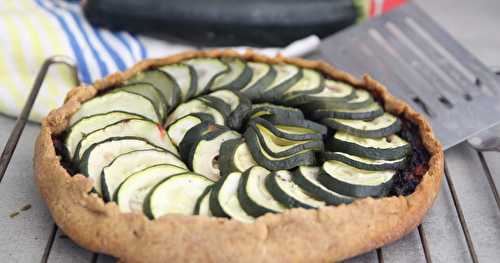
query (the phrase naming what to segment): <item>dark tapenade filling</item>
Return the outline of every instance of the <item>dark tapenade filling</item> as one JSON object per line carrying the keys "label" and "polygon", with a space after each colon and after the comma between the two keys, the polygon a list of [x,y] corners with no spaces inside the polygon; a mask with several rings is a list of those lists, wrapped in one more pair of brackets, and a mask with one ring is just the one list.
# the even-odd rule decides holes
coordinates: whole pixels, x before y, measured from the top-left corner
{"label": "dark tapenade filling", "polygon": [[406,120],[402,119],[402,128],[398,135],[407,141],[411,144],[412,152],[405,168],[397,171],[394,180],[393,185],[390,191],[390,196],[409,195],[413,193],[420,182],[423,176],[427,171],[429,167],[428,164],[430,157],[422,142],[418,126]]}

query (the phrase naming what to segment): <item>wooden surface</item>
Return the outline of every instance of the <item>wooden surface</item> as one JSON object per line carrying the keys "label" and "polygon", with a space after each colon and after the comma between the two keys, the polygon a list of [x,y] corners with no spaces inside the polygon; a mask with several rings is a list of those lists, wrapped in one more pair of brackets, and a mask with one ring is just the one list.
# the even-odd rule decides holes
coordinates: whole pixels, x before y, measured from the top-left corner
{"label": "wooden surface", "polygon": [[[377,251],[373,251],[349,260],[346,262],[474,262],[498,262],[500,257],[500,209],[492,190],[492,185],[500,186],[500,153],[479,153],[463,143],[447,151],[446,156],[447,177],[452,181],[444,180],[442,188],[436,201],[425,218],[420,229],[414,231],[400,240],[388,245]],[[70,240],[55,226],[45,205],[42,201],[33,180],[32,161],[34,139],[40,129],[37,124],[28,123],[24,129],[5,174],[0,183],[0,248],[1,262],[102,262],[114,262],[113,258],[103,255],[98,255],[81,248]],[[486,52],[487,48],[484,43],[488,43],[489,39],[495,38],[491,32],[496,32],[497,28],[491,19],[493,8],[482,0],[478,6],[468,2],[462,9],[451,0],[441,1],[424,0],[420,3],[426,10],[426,4],[437,9],[427,10],[449,29],[455,37],[462,38],[471,51],[480,50],[478,54],[482,57],[489,56],[493,51]],[[4,148],[5,144],[15,125],[15,119],[0,115],[0,151]],[[485,16],[477,16],[464,19],[461,14],[469,14],[467,4],[474,8],[484,8]],[[479,45],[472,38],[465,35],[471,30],[478,39],[484,39]],[[461,32],[460,25],[465,26],[469,31]],[[483,23],[478,23],[477,19],[483,19]],[[453,20],[459,27],[453,27]],[[482,25],[475,29],[473,25]],[[491,43],[498,43],[493,39]],[[452,192],[456,194],[454,199]]]}

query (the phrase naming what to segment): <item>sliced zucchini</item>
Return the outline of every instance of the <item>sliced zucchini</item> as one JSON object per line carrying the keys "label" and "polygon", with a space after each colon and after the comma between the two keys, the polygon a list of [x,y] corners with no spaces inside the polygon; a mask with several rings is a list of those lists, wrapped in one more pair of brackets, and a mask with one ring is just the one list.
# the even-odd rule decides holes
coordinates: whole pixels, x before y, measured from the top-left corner
{"label": "sliced zucchini", "polygon": [[89,134],[78,144],[75,156],[75,163],[78,163],[85,151],[92,145],[111,137],[125,137],[127,136],[143,138],[156,146],[162,148],[179,156],[177,149],[173,145],[163,127],[151,121],[143,119],[125,119],[107,126],[101,129],[95,131]]}
{"label": "sliced zucchini", "polygon": [[128,84],[120,86],[110,92],[115,92],[120,90],[124,90],[128,92],[134,93],[145,97],[152,101],[157,111],[158,116],[161,116],[162,122],[166,116],[166,112],[168,107],[165,100],[160,92],[156,87],[149,83],[144,82],[142,83],[138,82],[136,83]]}
{"label": "sliced zucchini", "polygon": [[195,206],[194,213],[196,215],[213,216],[213,215],[210,209],[210,198],[213,187],[207,187],[200,197],[198,199]]}
{"label": "sliced zucchini", "polygon": [[395,134],[380,138],[369,138],[356,136],[348,133],[339,131],[335,133],[332,139],[328,143],[326,147],[333,151],[339,151],[354,155],[371,159],[394,160],[403,158],[412,151],[410,144]]}
{"label": "sliced zucchini", "polygon": [[252,77],[249,83],[240,90],[241,92],[249,98],[252,99],[258,98],[259,94],[266,88],[271,84],[276,77],[277,73],[275,69],[271,65],[263,63],[255,62],[248,62],[247,64],[252,71]]}
{"label": "sliced zucchini", "polygon": [[285,92],[282,94],[286,97],[292,97],[297,95],[314,94],[322,92],[324,88],[324,79],[323,75],[319,72],[315,70],[309,69],[302,69],[302,78]]}
{"label": "sliced zucchini", "polygon": [[181,98],[180,90],[175,81],[172,77],[163,71],[154,69],[140,72],[135,75],[130,79],[125,82],[127,83],[146,82],[151,84],[157,88],[162,94],[164,99],[169,107],[169,110],[176,106],[180,102]]}
{"label": "sliced zucchini", "polygon": [[370,171],[359,169],[341,162],[331,160],[324,162],[320,173],[317,179],[325,186],[333,191],[346,195],[356,197],[369,197],[367,196],[377,197],[386,195],[390,189],[396,171],[392,170],[376,171]]}
{"label": "sliced zucchini", "polygon": [[243,173],[237,191],[237,196],[241,206],[246,213],[254,217],[262,216],[267,213],[275,213],[284,211],[286,207],[273,198],[266,188],[265,185],[266,177],[270,176],[270,172],[262,167],[258,166],[255,166]]}
{"label": "sliced zucchini", "polygon": [[292,168],[303,165],[316,165],[316,160],[314,152],[310,150],[306,150],[284,157],[274,157],[268,154],[263,148],[257,136],[251,134],[252,129],[247,129],[244,135],[247,141],[247,144],[254,159],[258,164],[272,171],[292,169]]}
{"label": "sliced zucchini", "polygon": [[196,82],[197,84],[196,74],[194,68],[188,65],[177,63],[179,64],[173,64],[162,66],[159,70],[166,72],[176,83],[179,88],[181,98],[182,102],[186,101],[193,96],[196,91]]}
{"label": "sliced zucchini", "polygon": [[156,185],[147,196],[145,200],[145,214],[149,217],[155,219],[168,214],[172,214],[193,215],[196,203],[199,197],[202,195],[206,188],[213,184],[213,181],[203,176],[192,173],[184,173],[168,177]]}
{"label": "sliced zucchini", "polygon": [[348,101],[344,104],[342,104],[341,108],[348,109],[359,109],[367,106],[374,102],[374,100],[371,94],[367,90],[361,89],[355,89],[355,97]]}
{"label": "sliced zucchini", "polygon": [[230,107],[230,112],[232,112],[236,110],[240,103],[240,98],[238,93],[234,91],[223,89],[224,90],[220,90],[213,92],[209,93],[210,98],[211,97],[215,97],[221,100],[227,105]]}
{"label": "sliced zucchini", "polygon": [[277,127],[285,127],[289,129],[294,129],[291,127],[295,127],[295,129],[303,129],[312,130],[322,135],[326,135],[327,131],[328,131],[327,127],[321,124],[311,121],[305,119],[291,118],[280,118],[273,115],[269,116],[264,116],[260,117],[270,122]]}
{"label": "sliced zucchini", "polygon": [[249,215],[241,206],[237,196],[237,192],[240,181],[242,174],[238,172],[234,172],[224,177],[219,181],[215,185],[212,192],[211,192],[209,201],[210,209],[215,216],[232,218],[241,222],[247,223],[251,223],[255,221],[255,217]]}
{"label": "sliced zucchini", "polygon": [[289,208],[295,208],[300,207],[308,209],[317,208],[327,205],[324,202],[316,199],[306,192],[296,184],[292,180],[292,175],[289,171],[285,170],[281,170],[272,173],[271,175],[266,178],[265,184],[267,189],[272,196],[277,200],[284,205]]}
{"label": "sliced zucchini", "polygon": [[326,118],[322,120],[323,123],[333,129],[350,133],[358,136],[374,138],[378,138],[383,137],[399,132],[401,128],[401,122],[398,118],[393,115],[388,113],[384,113],[383,115],[374,119],[370,120],[352,120],[332,118]]}
{"label": "sliced zucchini", "polygon": [[219,157],[221,144],[228,140],[240,138],[242,136],[235,131],[229,130],[224,130],[220,131],[211,132],[205,135],[191,147],[187,161],[189,166],[192,171],[205,176],[216,181],[220,178],[219,163]]}
{"label": "sliced zucchini", "polygon": [[181,156],[183,160],[189,161],[189,155],[192,147],[196,144],[208,134],[212,134],[211,137],[215,136],[223,132],[228,130],[228,128],[224,126],[219,125],[208,122],[202,122],[192,128],[187,132],[182,140],[179,145],[179,151]]}
{"label": "sliced zucchini", "polygon": [[325,202],[329,205],[333,205],[348,204],[354,201],[355,198],[337,193],[327,188],[318,181],[318,176],[320,172],[320,168],[312,166],[299,166],[294,172],[294,176],[292,176],[293,182],[317,199]]}
{"label": "sliced zucchini", "polygon": [[225,89],[220,90],[216,91],[209,94],[211,97],[215,97],[220,99],[224,101],[228,105],[230,105],[231,113],[229,117],[226,121],[227,125],[231,128],[236,129],[240,129],[243,122],[251,110],[252,106],[251,101],[240,93],[239,92]]}
{"label": "sliced zucchini", "polygon": [[273,134],[273,135],[284,139],[297,141],[314,140],[321,140],[322,138],[321,134],[314,130],[306,128],[294,126],[278,125],[274,125],[270,122],[262,118],[255,118],[250,121],[249,126],[253,127],[259,130],[267,130]]}
{"label": "sliced zucchini", "polygon": [[103,169],[100,177],[103,196],[106,201],[110,201],[114,199],[116,191],[122,182],[127,179],[127,177],[136,172],[151,166],[162,164],[171,164],[182,168],[187,169],[186,165],[175,155],[167,151],[155,149],[150,149],[148,150],[139,150],[125,153],[118,156],[107,166]]}
{"label": "sliced zucchini", "polygon": [[189,172],[183,168],[174,165],[166,164],[161,164],[159,165],[151,166],[137,172],[127,177],[127,179],[121,183],[119,187],[116,191],[115,200],[118,204],[120,211],[125,213],[130,212],[143,212],[144,204],[147,195],[153,187],[160,182],[173,175]]}
{"label": "sliced zucchini", "polygon": [[197,78],[197,87],[194,96],[197,96],[202,94],[209,90],[212,84],[217,77],[227,72],[230,68],[225,63],[218,59],[212,58],[194,58],[183,62],[184,63],[190,65],[194,68]]}
{"label": "sliced zucchini", "polygon": [[[250,126],[245,133],[245,136],[257,136],[261,146],[264,150],[268,154],[273,157],[278,158],[287,157],[306,150],[317,151],[323,151],[323,142],[320,140],[308,140],[302,141],[290,140],[279,137],[275,135],[268,130],[263,127],[260,129]],[[244,137],[248,140],[252,140],[246,137]]]}
{"label": "sliced zucchini", "polygon": [[215,79],[213,84],[210,90],[227,89],[238,90],[240,89],[249,83],[252,77],[252,70],[247,64],[244,60],[237,58],[232,58],[226,57],[228,58],[221,58],[222,61],[226,63],[229,67],[230,71],[225,74],[219,76]]}
{"label": "sliced zucchini", "polygon": [[66,149],[67,155],[71,161],[74,155],[79,142],[86,136],[92,132],[100,129],[104,127],[122,120],[127,119],[137,118],[139,119],[144,117],[136,114],[119,111],[113,111],[115,112],[110,112],[93,115],[85,117],[81,119],[70,127],[68,131],[65,136],[64,142]]}
{"label": "sliced zucchini", "polygon": [[366,90],[360,89],[354,89],[354,96],[347,101],[333,101],[329,99],[323,100],[316,100],[312,102],[309,102],[299,106],[303,110],[308,112],[312,112],[318,109],[338,109],[353,110],[365,108],[374,102],[372,95]]}
{"label": "sliced zucchini", "polygon": [[78,167],[80,172],[94,181],[94,187],[97,193],[102,194],[101,180],[100,178],[103,168],[110,164],[118,155],[137,150],[155,149],[158,148],[141,138],[133,137],[112,137],[103,141],[95,143],[88,148],[82,156]]}
{"label": "sliced zucchini", "polygon": [[120,111],[139,115],[151,120],[159,123],[161,119],[156,110],[154,103],[146,97],[130,92],[123,90],[119,90],[114,92],[105,94],[101,96],[95,97],[83,103],[78,111],[73,114],[70,119],[70,125],[74,124],[81,119],[90,116],[115,111]]}
{"label": "sliced zucchini", "polygon": [[294,65],[288,64],[275,64],[272,65],[275,69],[277,73],[275,78],[271,84],[268,87],[264,88],[258,100],[263,101],[276,101],[280,100],[283,94],[290,88],[298,82],[302,77],[302,70],[298,67]]}
{"label": "sliced zucchini", "polygon": [[342,152],[323,152],[322,154],[323,160],[335,160],[355,167],[360,169],[367,170],[375,171],[390,170],[395,170],[400,169],[404,167],[406,163],[406,158],[404,157],[400,159],[392,160],[377,160],[365,158],[354,155],[349,154]]}
{"label": "sliced zucchini", "polygon": [[215,109],[220,112],[223,116],[226,121],[229,117],[231,113],[231,105],[227,104],[222,100],[216,97],[214,97],[207,95],[205,95],[200,97],[196,98],[196,100],[200,100],[204,102],[209,106]]}
{"label": "sliced zucchini", "polygon": [[242,173],[253,166],[257,165],[256,161],[253,158],[247,145],[244,140],[240,138],[241,139],[236,139],[228,140],[223,143],[220,148],[219,167],[221,176],[225,176],[233,172],[238,172]]}
{"label": "sliced zucchini", "polygon": [[306,94],[297,93],[295,96],[291,95],[285,98],[285,102],[289,105],[299,105],[310,104],[313,106],[324,108],[326,105],[331,106],[332,103],[336,105],[350,100],[355,97],[355,92],[354,88],[350,85],[345,83],[333,80],[324,80],[324,87],[322,91],[318,93]]}
{"label": "sliced zucchini", "polygon": [[214,123],[215,121],[212,115],[204,113],[192,113],[178,119],[167,128],[167,132],[172,142],[175,146],[179,146],[180,143],[184,137],[187,132],[192,128],[202,122]]}
{"label": "sliced zucchini", "polygon": [[223,125],[225,124],[225,119],[222,113],[218,111],[218,110],[210,106],[205,102],[201,100],[195,99],[181,104],[167,117],[166,124],[168,126],[177,120],[189,114],[194,113],[204,113],[209,114],[213,117],[216,124]]}
{"label": "sliced zucchini", "polygon": [[336,118],[340,119],[361,120],[368,120],[376,118],[381,116],[384,114],[384,110],[378,103],[374,102],[369,105],[365,107],[358,109],[352,110],[346,109],[342,109],[338,108],[338,109],[333,108],[325,109],[317,109],[312,112],[312,117],[319,120],[325,118]]}
{"label": "sliced zucchini", "polygon": [[304,119],[303,113],[299,109],[283,106],[276,105],[268,103],[263,103],[259,104],[252,104],[252,110],[249,115],[251,119],[259,117],[273,117],[276,119],[285,121],[289,119]]}

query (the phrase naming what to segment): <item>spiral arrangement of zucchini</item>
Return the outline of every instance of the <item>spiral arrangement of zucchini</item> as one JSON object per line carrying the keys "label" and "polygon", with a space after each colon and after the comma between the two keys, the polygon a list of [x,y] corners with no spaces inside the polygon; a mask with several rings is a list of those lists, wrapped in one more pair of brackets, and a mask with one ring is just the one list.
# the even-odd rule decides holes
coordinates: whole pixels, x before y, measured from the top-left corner
{"label": "spiral arrangement of zucchini", "polygon": [[83,103],[69,121],[70,126],[64,134],[65,158],[69,160],[77,171],[93,180],[95,192],[105,200],[117,202],[121,212],[141,212],[153,219],[169,214],[177,214],[224,217],[248,223],[267,213],[278,213],[291,208],[315,209],[328,205],[349,204],[358,198],[386,196],[398,171],[406,166],[407,155],[411,154],[411,145],[398,135],[403,123],[398,117],[385,112],[382,105],[368,91],[341,81],[326,77],[319,71],[284,63],[269,64],[232,57],[218,58],[193,58],[179,63],[166,65],[141,72],[115,87]]}

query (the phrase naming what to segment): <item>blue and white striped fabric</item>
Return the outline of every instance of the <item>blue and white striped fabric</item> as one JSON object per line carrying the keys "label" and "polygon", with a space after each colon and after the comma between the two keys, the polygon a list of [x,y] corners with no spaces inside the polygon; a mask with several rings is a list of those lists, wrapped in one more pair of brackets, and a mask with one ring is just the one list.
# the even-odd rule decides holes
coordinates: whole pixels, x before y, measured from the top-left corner
{"label": "blue and white striped fabric", "polygon": [[[124,70],[144,58],[165,56],[193,48],[189,46],[172,43],[137,35],[122,31],[112,31],[91,26],[85,19],[78,3],[54,0],[5,0],[0,2],[0,42],[3,46],[0,50],[0,112],[13,116],[19,114],[28,95],[36,74],[44,60],[48,57],[55,55],[65,55],[74,60],[78,69],[78,76],[83,83],[90,83],[114,72]],[[68,68],[61,66],[51,69],[46,79],[32,111],[31,120],[38,121],[48,114],[50,110],[59,106],[68,90],[75,85]],[[306,40],[306,46],[302,43],[290,45],[288,49],[269,48],[260,51],[269,55],[273,55],[282,50],[287,55],[300,55],[317,45],[319,41],[315,36]],[[246,47],[240,47],[241,51]]]}

